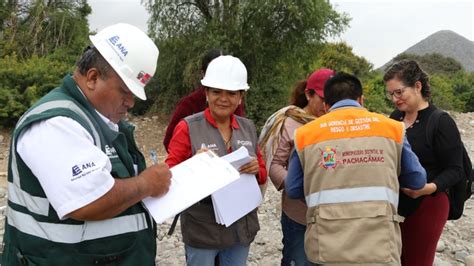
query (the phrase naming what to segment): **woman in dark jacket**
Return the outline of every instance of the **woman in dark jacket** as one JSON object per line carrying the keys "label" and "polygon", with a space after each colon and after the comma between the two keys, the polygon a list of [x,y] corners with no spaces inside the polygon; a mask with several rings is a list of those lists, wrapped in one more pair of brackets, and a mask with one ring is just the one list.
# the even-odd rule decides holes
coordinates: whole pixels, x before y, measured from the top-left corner
{"label": "woman in dark jacket", "polygon": [[403,188],[400,194],[399,214],[406,217],[405,222],[401,223],[402,241],[402,265],[433,266],[436,247],[448,217],[449,209],[449,200],[446,192],[448,188],[458,182],[462,177],[462,144],[459,132],[454,120],[446,113],[439,118],[439,126],[437,132],[433,132],[434,136],[433,143],[427,143],[426,130],[428,120],[436,107],[429,102],[431,92],[428,75],[419,67],[418,62],[411,60],[404,60],[391,65],[383,77],[386,87],[387,97],[395,104],[396,110],[391,114],[391,118],[404,122],[406,129],[406,134],[412,148],[427,172],[427,183],[423,189],[415,191]]}

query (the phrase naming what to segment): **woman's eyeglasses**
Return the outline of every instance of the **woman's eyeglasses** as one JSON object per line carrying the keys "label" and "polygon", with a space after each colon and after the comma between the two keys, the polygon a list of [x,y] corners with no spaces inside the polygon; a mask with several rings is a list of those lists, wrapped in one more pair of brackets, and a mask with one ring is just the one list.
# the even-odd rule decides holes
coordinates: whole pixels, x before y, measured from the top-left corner
{"label": "woman's eyeglasses", "polygon": [[402,96],[405,91],[405,88],[409,86],[406,86],[400,89],[397,89],[391,92],[390,91],[386,91],[386,97],[390,100],[392,100],[392,97],[399,98]]}

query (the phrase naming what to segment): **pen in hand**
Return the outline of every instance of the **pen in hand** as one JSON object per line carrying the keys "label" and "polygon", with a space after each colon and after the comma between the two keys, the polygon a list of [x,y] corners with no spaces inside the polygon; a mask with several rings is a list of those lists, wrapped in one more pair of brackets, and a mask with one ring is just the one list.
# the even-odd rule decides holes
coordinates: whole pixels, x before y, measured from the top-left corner
{"label": "pen in hand", "polygon": [[150,154],[151,158],[153,164],[157,164],[158,162],[157,153],[155,149],[151,149],[153,150],[150,150]]}
{"label": "pen in hand", "polygon": [[151,149],[150,152],[150,157],[153,165],[154,165],[158,164],[158,160],[157,153],[156,149]]}

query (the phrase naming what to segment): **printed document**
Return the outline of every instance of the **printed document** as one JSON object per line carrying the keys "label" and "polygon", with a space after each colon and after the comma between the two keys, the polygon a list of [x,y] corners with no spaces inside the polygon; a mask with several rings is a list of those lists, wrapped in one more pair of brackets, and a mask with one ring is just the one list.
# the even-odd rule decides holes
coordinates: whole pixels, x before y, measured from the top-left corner
{"label": "printed document", "polygon": [[[262,201],[262,196],[255,175],[246,174],[242,174],[239,179],[235,180],[230,184],[220,189],[212,194],[212,200],[217,224],[222,224],[227,227],[259,206]],[[241,148],[221,158],[227,161],[237,169],[252,160],[248,153],[248,150],[242,146]]]}
{"label": "printed document", "polygon": [[214,154],[212,151],[207,151],[196,155],[170,169],[172,173],[171,184],[168,193],[161,197],[148,197],[143,200],[144,204],[157,223],[161,223],[186,209],[214,192],[239,179],[239,173],[230,163]]}

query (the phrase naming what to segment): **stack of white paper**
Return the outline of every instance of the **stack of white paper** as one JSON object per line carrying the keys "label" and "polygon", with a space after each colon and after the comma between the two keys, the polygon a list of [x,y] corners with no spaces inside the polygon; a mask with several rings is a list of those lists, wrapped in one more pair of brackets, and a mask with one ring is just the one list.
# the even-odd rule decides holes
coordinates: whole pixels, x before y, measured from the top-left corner
{"label": "stack of white paper", "polygon": [[239,172],[230,164],[210,151],[198,154],[170,169],[172,176],[170,188],[167,194],[159,198],[149,197],[143,200],[144,204],[157,223],[162,223],[167,219],[172,217],[206,197],[236,180],[239,179]]}
{"label": "stack of white paper", "polygon": [[[255,175],[246,174],[242,174],[239,179],[211,194],[217,224],[222,224],[227,227],[259,206],[262,201],[262,196]],[[243,146],[236,151],[221,158],[227,161],[237,169],[252,160],[248,153],[248,150]]]}

